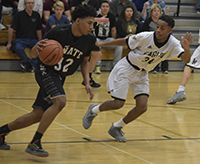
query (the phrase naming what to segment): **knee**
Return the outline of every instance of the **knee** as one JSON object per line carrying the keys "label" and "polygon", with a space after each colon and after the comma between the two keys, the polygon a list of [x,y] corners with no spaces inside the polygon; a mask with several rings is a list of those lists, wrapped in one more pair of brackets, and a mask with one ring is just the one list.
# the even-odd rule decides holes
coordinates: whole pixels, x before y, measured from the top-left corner
{"label": "knee", "polygon": [[136,106],[137,110],[138,108],[141,114],[142,114],[146,112],[147,110],[147,105],[142,105],[144,104]]}
{"label": "knee", "polygon": [[114,100],[114,104],[115,108],[114,106],[115,109],[119,109],[123,107],[125,102],[125,101],[118,100]]}
{"label": "knee", "polygon": [[66,106],[66,97],[62,96],[63,97],[59,97],[54,100],[53,101],[53,102],[57,107],[60,111],[61,110]]}
{"label": "knee", "polygon": [[32,118],[34,123],[40,122],[40,121],[42,117],[44,112],[40,109],[34,109],[31,113]]}

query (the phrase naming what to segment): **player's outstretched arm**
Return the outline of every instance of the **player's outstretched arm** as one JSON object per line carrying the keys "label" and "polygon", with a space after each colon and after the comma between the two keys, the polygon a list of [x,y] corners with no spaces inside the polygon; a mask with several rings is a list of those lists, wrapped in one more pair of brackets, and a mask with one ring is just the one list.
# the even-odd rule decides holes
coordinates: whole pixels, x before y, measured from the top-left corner
{"label": "player's outstretched arm", "polygon": [[85,87],[87,94],[91,95],[90,96],[90,100],[92,100],[94,96],[92,88],[90,85],[89,79],[90,81],[89,76],[89,60],[88,62],[89,58],[90,57],[84,57],[84,58],[81,64],[81,72],[85,83]]}
{"label": "player's outstretched arm", "polygon": [[101,22],[105,24],[107,24],[109,22],[109,18],[106,18],[107,14],[106,16],[100,17],[101,18],[95,17],[94,20],[96,22]]}
{"label": "player's outstretched arm", "polygon": [[96,41],[95,45],[98,47],[114,46],[125,46],[126,44],[126,38],[118,38],[120,39],[116,39],[112,41],[104,42],[100,42]]}
{"label": "player's outstretched arm", "polygon": [[38,42],[37,43],[31,50],[31,56],[34,58],[38,57],[39,53],[45,45],[45,44],[48,39],[45,39],[41,40]]}
{"label": "player's outstretched arm", "polygon": [[193,39],[192,41],[193,35],[192,34],[187,32],[185,36],[183,37],[182,35],[181,39],[181,43],[185,51],[184,52],[181,56],[181,59],[186,63],[188,63],[190,60],[191,55],[190,50],[190,46],[193,41]]}

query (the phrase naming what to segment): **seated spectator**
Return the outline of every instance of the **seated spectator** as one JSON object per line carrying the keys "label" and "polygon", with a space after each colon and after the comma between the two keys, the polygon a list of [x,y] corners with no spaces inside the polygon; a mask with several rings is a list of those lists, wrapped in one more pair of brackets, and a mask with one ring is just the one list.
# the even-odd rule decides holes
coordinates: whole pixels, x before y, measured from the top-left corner
{"label": "seated spectator", "polygon": [[0,2],[0,30],[5,29],[7,28],[2,24],[2,6]]}
{"label": "seated spectator", "polygon": [[13,15],[17,12],[18,2],[20,0],[1,0],[1,4],[3,7],[3,14]]}
{"label": "seated spectator", "polygon": [[[95,34],[97,38],[97,41],[104,42],[106,42],[111,41],[115,39],[117,34],[116,25],[116,23],[115,18],[113,14],[109,12],[110,8],[109,2],[105,0],[103,0],[101,3],[101,15],[100,13],[97,17],[107,16],[105,17],[109,18],[109,22],[105,24],[100,22],[94,24],[95,28]],[[106,47],[104,48],[115,49],[115,53],[113,62],[113,66],[121,59],[122,55],[123,47],[121,46],[109,46],[111,47]],[[97,67],[100,67],[101,63],[101,58],[99,58],[99,61],[97,63]]]}
{"label": "seated spectator", "polygon": [[[149,15],[149,18],[146,19],[143,25],[142,30],[143,31],[155,31],[157,24],[157,22],[159,18],[162,14],[162,10],[159,4],[153,4],[151,7]],[[161,62],[161,70],[163,73],[168,74],[168,60],[166,60]],[[153,70],[152,72],[155,74],[157,74],[158,73],[160,68],[159,66],[160,64],[158,64]]]}
{"label": "seated spectator", "polygon": [[136,17],[139,21],[140,15],[138,13],[137,9],[135,5],[132,1],[128,0],[112,0],[112,2],[110,4],[110,13],[111,13],[115,16],[116,20],[118,19],[124,7],[125,6],[129,5],[130,7],[131,5],[134,10],[134,16],[136,16]]}
{"label": "seated spectator", "polygon": [[46,34],[52,27],[53,29],[56,25],[63,24],[70,24],[70,22],[68,18],[66,17],[68,16],[63,15],[64,9],[64,3],[62,1],[58,1],[54,4],[53,8],[54,6],[54,10],[55,14],[52,14],[49,18],[46,23],[46,27],[45,32]]}
{"label": "seated spectator", "polygon": [[150,10],[149,16],[145,21],[142,27],[142,31],[155,31],[157,24],[157,22],[159,18],[162,14],[162,10],[160,6],[161,5],[155,4],[153,5],[152,6]]}
{"label": "seated spectator", "polygon": [[[46,23],[50,15],[52,15],[54,12],[53,6],[58,0],[46,0],[43,5],[43,12],[44,16],[44,20]],[[64,13],[68,18],[71,22],[71,16],[70,7],[66,0],[59,0],[61,1],[64,3],[65,8]]]}
{"label": "seated spectator", "polygon": [[[35,11],[39,13],[41,18],[42,18],[43,10],[43,0],[34,0],[35,2],[34,6],[33,11]],[[24,0],[19,0],[18,5],[18,11],[21,11],[25,9],[24,2]]]}
{"label": "seated spectator", "polygon": [[121,38],[125,37],[130,34],[135,34],[139,32],[139,22],[136,18],[136,16],[134,16],[134,8],[133,10],[132,6],[126,5],[128,6],[125,6],[117,22],[116,29],[117,27],[117,37]]}
{"label": "seated spectator", "polygon": [[26,47],[32,48],[42,37],[42,33],[41,28],[42,30],[42,24],[40,16],[38,12],[33,11],[34,4],[34,0],[24,0],[24,2],[25,10],[16,13],[13,20],[11,27],[9,28],[8,39],[7,50],[11,50],[12,43],[13,33],[14,35],[14,30],[16,31],[15,50],[16,54],[22,59],[22,63],[20,65],[22,69],[23,72],[34,72],[34,67],[36,66],[37,62],[37,58],[34,58],[30,59],[27,55],[25,51],[24,51]]}
{"label": "seated spectator", "polygon": [[144,20],[148,18],[149,16],[150,10],[152,5],[155,4],[159,4],[162,10],[162,16],[163,14],[168,15],[169,10],[170,12],[170,7],[165,8],[167,7],[165,7],[165,2],[161,0],[147,0],[149,1],[145,2],[141,15]]}

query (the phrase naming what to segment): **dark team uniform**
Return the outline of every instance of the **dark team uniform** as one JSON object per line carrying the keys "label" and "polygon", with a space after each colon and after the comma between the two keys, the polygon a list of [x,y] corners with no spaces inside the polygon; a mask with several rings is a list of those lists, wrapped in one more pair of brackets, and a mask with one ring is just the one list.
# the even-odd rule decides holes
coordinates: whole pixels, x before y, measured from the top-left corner
{"label": "dark team uniform", "polygon": [[76,38],[78,37],[73,36],[71,29],[71,25],[58,25],[43,36],[43,38],[53,39],[57,41],[63,46],[63,50],[64,54],[62,60],[57,64],[53,66],[48,66],[44,64],[39,60],[36,69],[35,74],[36,80],[39,84],[40,88],[37,98],[34,104],[33,105],[34,108],[40,108],[43,110],[45,110],[52,105],[52,102],[50,98],[53,98],[61,96],[65,96],[65,93],[63,87],[62,87],[65,80],[65,77],[70,75],[74,73],[82,62],[84,57],[86,57],[90,56],[90,51],[94,48],[96,39],[93,35],[90,34],[86,35],[81,35],[83,36]]}

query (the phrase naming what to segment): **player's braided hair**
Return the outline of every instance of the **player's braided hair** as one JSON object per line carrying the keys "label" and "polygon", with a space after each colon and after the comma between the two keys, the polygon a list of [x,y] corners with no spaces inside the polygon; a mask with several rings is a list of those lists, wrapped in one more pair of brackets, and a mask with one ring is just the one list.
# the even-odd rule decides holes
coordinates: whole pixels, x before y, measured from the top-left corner
{"label": "player's braided hair", "polygon": [[78,18],[94,17],[97,15],[96,10],[93,6],[86,4],[81,5],[81,4],[79,5],[73,10],[71,16],[72,14],[72,20],[74,21]]}
{"label": "player's braided hair", "polygon": [[164,21],[168,23],[168,24],[172,29],[175,25],[175,22],[173,18],[167,15],[162,15],[159,19]]}

